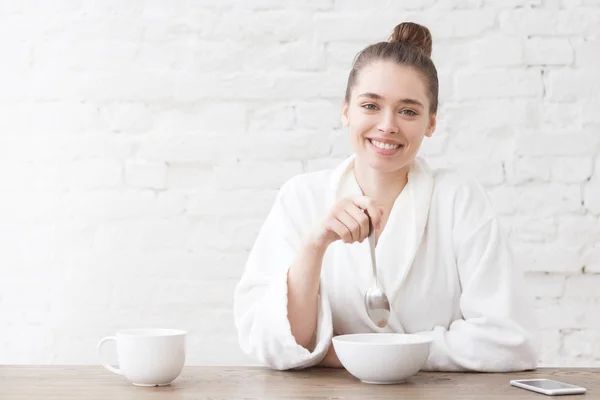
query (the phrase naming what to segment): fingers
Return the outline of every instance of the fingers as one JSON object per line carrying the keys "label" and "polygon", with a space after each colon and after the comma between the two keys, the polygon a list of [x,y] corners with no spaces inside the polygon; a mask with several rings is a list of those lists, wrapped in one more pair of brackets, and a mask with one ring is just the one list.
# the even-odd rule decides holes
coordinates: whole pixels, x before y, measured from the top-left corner
{"label": "fingers", "polygon": [[378,206],[372,199],[366,196],[358,196],[353,198],[347,198],[337,203],[331,210],[324,222],[325,231],[320,228],[321,232],[319,237],[323,237],[328,244],[339,239],[346,243],[363,242],[370,234],[369,218],[375,229],[380,229],[382,218],[383,208]]}
{"label": "fingers", "polygon": [[358,196],[352,199],[353,203],[361,209],[367,212],[369,217],[370,217],[374,227],[379,230],[381,224],[383,212],[383,208],[378,206],[372,199],[366,196]]}
{"label": "fingers", "polygon": [[353,203],[352,203],[347,207],[346,211],[356,222],[359,226],[357,236],[355,235],[356,241],[362,242],[366,238],[367,238],[370,233],[369,223],[369,219],[367,215],[359,208]]}
{"label": "fingers", "polygon": [[332,218],[327,221],[327,230],[335,233],[343,242],[348,243],[352,243],[352,236],[348,228],[341,222],[337,218]]}
{"label": "fingers", "polygon": [[337,220],[343,224],[346,227],[350,234],[350,239],[351,239],[350,243],[360,240],[360,225],[354,217],[348,212],[350,207],[348,207],[344,210],[343,210],[336,215]]}

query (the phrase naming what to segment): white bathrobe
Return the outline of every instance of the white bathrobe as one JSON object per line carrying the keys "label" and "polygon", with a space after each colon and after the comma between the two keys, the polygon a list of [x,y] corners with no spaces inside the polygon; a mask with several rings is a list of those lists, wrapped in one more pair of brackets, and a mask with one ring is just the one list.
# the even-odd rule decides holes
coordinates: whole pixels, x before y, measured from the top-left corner
{"label": "white bathrobe", "polygon": [[322,219],[334,203],[344,197],[363,194],[355,179],[352,155],[336,169],[296,176],[283,185],[250,253],[243,275],[235,291],[234,306],[235,321],[242,351],[253,355],[268,367],[281,370],[314,366],[326,356],[333,334],[376,332],[415,333],[433,338],[431,352],[423,370],[454,371],[515,371],[535,368],[539,343],[531,305],[524,287],[521,269],[514,264],[499,227],[498,220],[483,189],[476,183],[445,170],[431,171],[423,159],[417,158],[411,168],[406,186],[396,200],[375,249],[380,282],[390,301],[392,311],[388,327],[380,328],[369,319],[364,306],[364,293],[373,283],[368,241],[351,244],[335,241],[326,251],[322,266],[316,344],[311,352],[295,342],[287,315],[287,273],[305,236],[318,220]]}

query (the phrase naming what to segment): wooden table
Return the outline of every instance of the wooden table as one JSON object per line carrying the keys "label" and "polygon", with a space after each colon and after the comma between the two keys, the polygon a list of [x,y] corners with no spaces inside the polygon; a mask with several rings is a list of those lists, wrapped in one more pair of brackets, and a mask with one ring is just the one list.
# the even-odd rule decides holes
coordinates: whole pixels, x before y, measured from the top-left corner
{"label": "wooden table", "polygon": [[22,400],[37,399],[253,399],[466,399],[521,399],[542,400],[550,397],[509,386],[509,380],[521,378],[548,378],[586,387],[587,395],[560,396],[559,399],[575,398],[582,400],[600,399],[600,368],[584,369],[580,368],[540,369],[530,372],[503,374],[451,373],[419,373],[401,385],[370,385],[361,383],[343,370],[316,368],[300,371],[275,371],[254,367],[185,367],[181,375],[169,387],[136,387],[126,382],[123,377],[112,374],[101,367],[79,366],[66,367],[50,366],[0,366],[0,399]]}

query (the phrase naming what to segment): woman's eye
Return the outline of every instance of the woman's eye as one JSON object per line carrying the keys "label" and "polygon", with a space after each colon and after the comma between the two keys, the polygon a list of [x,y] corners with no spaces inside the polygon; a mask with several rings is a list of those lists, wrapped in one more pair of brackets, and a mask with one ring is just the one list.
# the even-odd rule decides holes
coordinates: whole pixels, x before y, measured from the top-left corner
{"label": "woman's eye", "polygon": [[400,111],[401,113],[409,116],[414,116],[418,114],[412,110],[408,109],[404,109]]}
{"label": "woman's eye", "polygon": [[377,109],[377,106],[373,104],[366,104],[362,106],[364,108],[368,110],[373,111]]}

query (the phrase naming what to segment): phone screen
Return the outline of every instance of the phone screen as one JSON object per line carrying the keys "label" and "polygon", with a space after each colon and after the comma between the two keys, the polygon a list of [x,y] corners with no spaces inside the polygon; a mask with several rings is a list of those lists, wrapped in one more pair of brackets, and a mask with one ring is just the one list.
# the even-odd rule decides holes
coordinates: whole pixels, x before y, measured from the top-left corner
{"label": "phone screen", "polygon": [[523,384],[542,389],[552,390],[556,389],[571,388],[575,387],[575,386],[567,384],[552,380],[531,380],[522,382]]}

